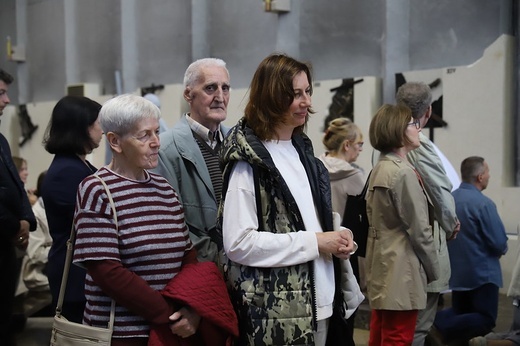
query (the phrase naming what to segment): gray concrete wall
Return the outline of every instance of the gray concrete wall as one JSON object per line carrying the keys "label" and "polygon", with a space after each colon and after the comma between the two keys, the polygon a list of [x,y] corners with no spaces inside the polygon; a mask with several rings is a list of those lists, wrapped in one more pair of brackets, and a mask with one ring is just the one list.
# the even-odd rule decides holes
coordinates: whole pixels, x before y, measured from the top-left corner
{"label": "gray concrete wall", "polygon": [[[345,0],[329,0],[325,2],[310,0],[292,0],[292,10],[288,15],[264,12],[264,3],[260,0],[193,0],[140,0],[136,1],[108,0],[27,0],[27,55],[28,75],[25,82],[29,88],[28,99],[33,102],[57,99],[62,95],[67,84],[79,82],[99,83],[106,94],[116,93],[114,73],[126,69],[127,83],[130,87],[157,84],[173,84],[181,82],[183,73],[189,62],[203,54],[220,57],[227,61],[231,72],[233,87],[243,88],[247,86],[256,67],[262,58],[274,51],[286,51],[299,58],[312,62],[316,80],[322,80],[365,75],[384,77],[393,73],[392,69],[404,66],[406,70],[435,68],[470,64],[481,56],[484,49],[502,33],[501,16],[502,8],[509,5],[510,0],[439,0],[434,2],[426,0],[373,0],[367,1]],[[16,40],[14,29],[15,0],[2,0],[0,14],[0,36],[3,40],[9,33]],[[0,65],[16,75],[17,63],[6,61],[6,45],[0,44]],[[133,5],[129,20],[121,9]],[[387,36],[393,24],[403,29]],[[403,49],[388,53],[392,47],[409,47],[409,51]],[[122,48],[130,46],[135,52],[124,53]],[[13,103],[18,100],[14,91]]]}
{"label": "gray concrete wall", "polygon": [[412,0],[410,10],[410,70],[415,70],[454,66],[467,65],[481,57],[484,48],[488,46],[496,40],[499,34],[503,31],[501,23],[501,7],[510,5],[508,0],[491,1],[487,0],[467,0],[444,1]]}

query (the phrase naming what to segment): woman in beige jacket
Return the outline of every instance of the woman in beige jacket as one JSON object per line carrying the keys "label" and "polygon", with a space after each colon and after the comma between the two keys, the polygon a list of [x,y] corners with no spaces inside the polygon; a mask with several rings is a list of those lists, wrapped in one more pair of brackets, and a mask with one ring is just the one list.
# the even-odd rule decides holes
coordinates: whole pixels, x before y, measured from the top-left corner
{"label": "woman in beige jacket", "polygon": [[420,126],[412,117],[410,109],[403,105],[382,105],[370,123],[369,135],[372,146],[382,154],[370,177],[367,195],[367,213],[370,226],[366,254],[367,293],[372,311],[370,330],[369,345],[412,345],[418,310],[426,308],[426,285],[438,277],[439,269],[430,222],[429,203],[419,175],[406,158],[407,153],[420,146],[419,138]]}

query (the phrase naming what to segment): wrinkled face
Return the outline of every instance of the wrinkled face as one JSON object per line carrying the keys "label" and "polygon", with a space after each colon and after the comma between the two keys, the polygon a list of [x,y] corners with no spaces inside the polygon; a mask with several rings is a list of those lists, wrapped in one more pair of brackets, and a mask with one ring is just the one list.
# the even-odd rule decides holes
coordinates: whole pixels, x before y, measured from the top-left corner
{"label": "wrinkled face", "polygon": [[24,161],[21,166],[19,172],[19,176],[21,180],[24,184],[24,186],[27,182],[27,178],[29,174],[28,169],[27,163]]}
{"label": "wrinkled face", "polygon": [[418,119],[411,118],[410,121],[407,126],[405,133],[409,140],[410,140],[411,144],[406,145],[410,151],[417,148],[420,147],[419,132],[421,132],[420,123]]}
{"label": "wrinkled face", "polygon": [[201,69],[199,78],[193,86],[187,86],[184,92],[184,97],[190,106],[190,115],[193,119],[212,131],[215,131],[220,123],[226,119],[227,113],[227,107],[230,95],[230,85],[229,76],[225,68],[220,66],[206,66]]}
{"label": "wrinkled face", "polygon": [[3,113],[4,108],[10,103],[10,100],[7,94],[8,88],[4,81],[0,80],[0,115],[4,114]]}
{"label": "wrinkled face", "polygon": [[103,133],[103,131],[100,125],[99,116],[96,120],[88,129],[90,137],[95,145],[95,148],[99,147],[99,145],[101,141]]}
{"label": "wrinkled face", "polygon": [[308,110],[311,106],[312,102],[310,93],[311,89],[307,78],[307,74],[302,71],[293,78],[293,88],[295,95],[294,99],[285,115],[284,125],[294,128],[304,125],[306,121],[308,113]]}
{"label": "wrinkled face", "polygon": [[159,123],[157,119],[150,118],[146,118],[139,121],[134,128],[134,130],[129,134],[122,136],[120,145],[121,149],[121,155],[125,158],[127,166],[133,169],[154,169],[158,164],[158,154],[160,146],[159,133]]}

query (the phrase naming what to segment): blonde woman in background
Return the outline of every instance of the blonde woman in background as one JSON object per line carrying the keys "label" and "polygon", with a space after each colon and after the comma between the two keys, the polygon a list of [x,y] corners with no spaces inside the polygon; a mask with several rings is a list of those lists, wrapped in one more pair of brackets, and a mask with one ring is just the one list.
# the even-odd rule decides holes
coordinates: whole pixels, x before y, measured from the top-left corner
{"label": "blonde woman in background", "polygon": [[[19,175],[20,178],[24,185],[25,186],[27,182],[27,178],[29,174],[27,162],[24,158],[13,156],[12,158],[15,165],[18,171]],[[35,194],[33,189],[26,189],[26,190],[31,206],[36,202],[38,198]]]}
{"label": "blonde woman in background", "polygon": [[332,192],[332,204],[333,210],[339,213],[342,219],[347,198],[347,195],[356,195],[360,194],[364,186],[365,182],[364,172],[357,166],[353,164],[356,160],[363,149],[363,136],[359,127],[347,118],[336,118],[330,122],[323,138],[323,143],[327,151],[319,157],[327,169],[329,173]]}
{"label": "blonde woman in background", "polygon": [[[347,118],[337,118],[329,122],[323,138],[323,143],[327,151],[318,158],[323,162],[329,173],[331,188],[332,208],[343,219],[344,210],[347,200],[348,195],[356,195],[360,194],[364,186],[365,180],[363,171],[353,164],[363,149],[363,136],[359,127]],[[346,303],[349,306],[358,306],[364,299],[356,281],[354,284],[357,289],[350,296],[352,300]],[[358,308],[354,308],[354,312],[347,320],[350,339],[344,341],[346,345],[355,345],[353,338],[355,311]],[[353,269],[353,273],[359,282],[358,256],[352,255],[350,261]]]}

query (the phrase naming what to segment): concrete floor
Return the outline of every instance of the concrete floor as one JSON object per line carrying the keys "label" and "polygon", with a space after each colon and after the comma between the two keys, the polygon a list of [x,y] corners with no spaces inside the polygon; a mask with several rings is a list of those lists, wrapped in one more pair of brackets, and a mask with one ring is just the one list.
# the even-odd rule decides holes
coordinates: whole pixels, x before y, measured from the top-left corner
{"label": "concrete floor", "polygon": [[[27,320],[24,330],[17,335],[18,346],[49,346],[53,317],[32,317]],[[498,316],[497,321],[496,331],[505,331],[509,329],[512,319],[512,300],[504,295],[500,295]],[[363,328],[356,328],[354,332],[354,338],[357,346],[366,346],[368,342],[369,331]],[[445,295],[445,307],[450,306],[451,302],[451,296],[449,293]],[[363,309],[367,312],[368,307],[365,302]]]}

